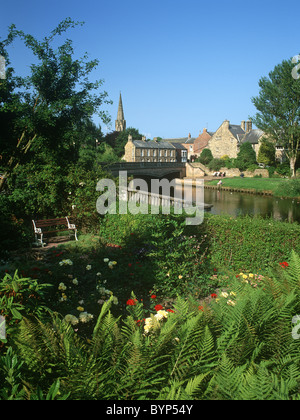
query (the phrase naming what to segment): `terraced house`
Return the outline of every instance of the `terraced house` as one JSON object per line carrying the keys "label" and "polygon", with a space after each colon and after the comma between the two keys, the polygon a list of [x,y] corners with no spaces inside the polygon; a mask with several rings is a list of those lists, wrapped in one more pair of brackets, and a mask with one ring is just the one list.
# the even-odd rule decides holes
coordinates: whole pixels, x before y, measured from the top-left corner
{"label": "terraced house", "polygon": [[142,140],[132,140],[132,136],[129,134],[127,143],[125,146],[125,157],[126,162],[177,162],[178,160],[176,147],[170,142],[150,140],[146,141],[146,137],[142,137]]}

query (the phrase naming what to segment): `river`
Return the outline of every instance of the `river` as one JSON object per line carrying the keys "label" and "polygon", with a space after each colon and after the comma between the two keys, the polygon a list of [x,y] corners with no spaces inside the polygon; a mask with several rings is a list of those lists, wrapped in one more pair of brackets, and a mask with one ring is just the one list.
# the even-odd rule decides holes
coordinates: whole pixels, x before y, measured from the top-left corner
{"label": "river", "polygon": [[204,202],[210,204],[214,204],[210,212],[217,215],[224,214],[228,214],[235,217],[239,215],[259,215],[265,218],[270,217],[276,220],[300,223],[300,200],[292,199],[282,199],[270,196],[266,196],[236,192],[220,191],[213,189],[204,189]]}

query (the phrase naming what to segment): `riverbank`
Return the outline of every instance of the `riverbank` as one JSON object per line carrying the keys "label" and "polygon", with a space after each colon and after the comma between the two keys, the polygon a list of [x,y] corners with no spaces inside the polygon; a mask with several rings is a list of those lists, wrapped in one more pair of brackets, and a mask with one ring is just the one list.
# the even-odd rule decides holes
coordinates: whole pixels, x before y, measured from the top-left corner
{"label": "riverbank", "polygon": [[221,187],[216,186],[220,179],[209,180],[207,183],[205,179],[205,188],[211,188],[213,189],[220,188],[223,190],[255,194],[267,195],[276,197],[300,199],[300,179],[268,178],[223,178]]}

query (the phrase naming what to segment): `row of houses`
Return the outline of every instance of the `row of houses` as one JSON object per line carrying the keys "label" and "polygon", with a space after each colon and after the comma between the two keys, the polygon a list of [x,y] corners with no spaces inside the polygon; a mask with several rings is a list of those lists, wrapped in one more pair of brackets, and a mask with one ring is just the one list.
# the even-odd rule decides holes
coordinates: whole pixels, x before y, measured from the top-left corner
{"label": "row of houses", "polygon": [[[190,134],[185,138],[175,138],[165,139],[158,141],[157,139],[146,141],[146,137],[141,140],[133,140],[130,135],[125,146],[125,154],[124,159],[128,162],[180,162],[193,161],[201,155],[202,151],[206,148],[210,149],[214,158],[220,158],[224,156],[231,158],[236,158],[241,144],[245,142],[250,142],[257,156],[262,139],[265,137],[264,132],[259,129],[252,129],[252,121],[243,121],[238,125],[233,125],[226,119],[215,132],[208,131],[205,127],[198,137],[194,138]],[[284,157],[284,149],[276,144],[276,158],[282,161]]]}

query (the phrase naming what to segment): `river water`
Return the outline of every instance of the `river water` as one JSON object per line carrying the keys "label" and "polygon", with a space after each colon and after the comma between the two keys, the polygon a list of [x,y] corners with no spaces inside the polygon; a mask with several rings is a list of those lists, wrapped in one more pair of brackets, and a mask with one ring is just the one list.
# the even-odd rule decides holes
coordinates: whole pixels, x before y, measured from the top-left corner
{"label": "river water", "polygon": [[204,202],[208,204],[214,204],[210,212],[217,215],[224,214],[228,214],[235,217],[239,215],[259,215],[265,218],[266,217],[274,218],[276,220],[300,223],[300,200],[292,199],[281,199],[270,196],[266,196],[236,192],[220,191],[213,189],[204,189]]}

